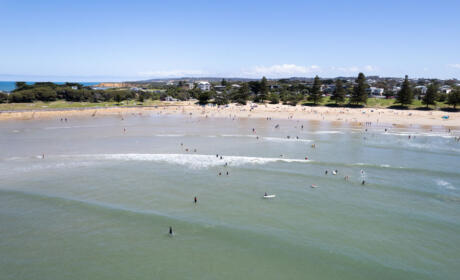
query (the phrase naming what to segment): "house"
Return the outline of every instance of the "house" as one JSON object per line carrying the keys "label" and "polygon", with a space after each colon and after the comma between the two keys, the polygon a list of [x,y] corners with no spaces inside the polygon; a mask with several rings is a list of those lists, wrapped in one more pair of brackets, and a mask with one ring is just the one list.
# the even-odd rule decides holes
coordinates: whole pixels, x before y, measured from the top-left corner
{"label": "house", "polygon": [[211,88],[211,84],[209,82],[205,81],[199,81],[197,84],[198,87],[203,91],[209,91]]}
{"label": "house", "polygon": [[226,86],[220,85],[216,85],[212,87],[217,91],[220,91],[221,92],[225,90],[226,88]]}
{"label": "house", "polygon": [[427,91],[427,87],[422,85],[418,86],[417,85],[414,89],[417,91],[418,91],[423,95],[425,95]]}
{"label": "house", "polygon": [[439,89],[441,93],[448,94],[452,91],[452,88],[449,86],[445,85],[445,86],[440,87],[440,89]]}
{"label": "house", "polygon": [[238,84],[233,84],[230,86],[234,89],[238,89],[242,87]]}
{"label": "house", "polygon": [[383,88],[371,87],[367,89],[368,94],[372,96],[383,96],[384,90]]}

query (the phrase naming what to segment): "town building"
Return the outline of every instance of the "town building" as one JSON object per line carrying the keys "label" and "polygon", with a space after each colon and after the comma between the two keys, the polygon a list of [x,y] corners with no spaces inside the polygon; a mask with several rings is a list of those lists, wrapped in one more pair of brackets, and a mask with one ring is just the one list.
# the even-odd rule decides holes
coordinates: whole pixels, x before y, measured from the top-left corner
{"label": "town building", "polygon": [[209,91],[211,88],[211,84],[209,82],[205,81],[201,81],[197,82],[198,89],[199,88],[203,91]]}

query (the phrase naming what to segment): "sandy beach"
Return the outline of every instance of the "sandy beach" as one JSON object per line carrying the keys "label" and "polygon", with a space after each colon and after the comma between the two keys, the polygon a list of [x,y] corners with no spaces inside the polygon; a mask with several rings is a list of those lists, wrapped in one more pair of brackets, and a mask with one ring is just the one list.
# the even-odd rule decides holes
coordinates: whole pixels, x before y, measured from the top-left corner
{"label": "sandy beach", "polygon": [[[46,110],[16,111],[0,112],[0,121],[11,120],[24,120],[80,117],[88,117],[133,114],[184,114],[196,116],[219,117],[258,118],[286,119],[336,121],[360,124],[365,124],[370,122],[374,125],[378,124],[383,125],[395,125],[408,126],[412,125],[425,126],[442,126],[451,128],[460,127],[460,112],[454,112],[410,110],[401,110],[374,108],[341,108],[297,106],[264,104],[248,104],[244,106],[233,104],[226,106],[198,106],[191,102],[165,102],[161,105],[152,107],[120,107]],[[447,120],[442,116],[448,116]]]}

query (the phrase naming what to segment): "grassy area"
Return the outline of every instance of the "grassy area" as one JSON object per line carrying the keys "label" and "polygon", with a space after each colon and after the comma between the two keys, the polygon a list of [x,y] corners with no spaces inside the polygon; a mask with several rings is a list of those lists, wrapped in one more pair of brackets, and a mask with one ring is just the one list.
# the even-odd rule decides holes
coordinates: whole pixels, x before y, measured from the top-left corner
{"label": "grassy area", "polygon": [[118,106],[116,107],[137,106],[153,106],[161,104],[161,102],[157,100],[145,100],[142,104],[135,100],[123,101],[119,104],[115,102],[101,102],[97,103],[85,102],[70,102],[59,100],[60,101],[47,102],[43,102],[39,101],[31,103],[10,103],[0,104],[0,111],[6,111],[29,110],[35,110],[58,109],[80,108],[97,107],[111,107]]}
{"label": "grassy area", "polygon": [[[392,106],[397,106],[400,104],[395,104],[395,99],[388,99],[372,98],[368,98],[367,103],[365,107],[372,108],[388,108]],[[413,103],[407,108],[411,109],[424,108],[427,106],[423,104],[422,104],[421,100],[413,100]],[[323,106],[335,104],[335,101],[331,100],[330,101],[330,97],[325,97],[319,105]],[[431,109],[437,108],[438,109],[447,108],[451,108],[446,104],[442,102],[436,102],[436,106],[430,106]],[[348,104],[348,99],[342,104],[343,105],[344,104]],[[306,105],[310,104],[306,101]],[[304,104],[304,102],[301,103]]]}

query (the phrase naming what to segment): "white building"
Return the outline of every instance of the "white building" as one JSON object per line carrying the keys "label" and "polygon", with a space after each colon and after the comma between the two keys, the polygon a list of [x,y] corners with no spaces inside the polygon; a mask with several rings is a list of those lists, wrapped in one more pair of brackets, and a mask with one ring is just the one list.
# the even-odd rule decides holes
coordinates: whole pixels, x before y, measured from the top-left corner
{"label": "white building", "polygon": [[188,88],[187,89],[191,90],[194,89],[194,85],[195,87],[194,83],[187,83],[184,85]]}
{"label": "white building", "polygon": [[447,86],[443,86],[440,88],[440,92],[443,93],[448,94],[452,91],[451,87],[446,85]]}
{"label": "white building", "polygon": [[197,86],[203,91],[209,91],[211,88],[211,84],[209,82],[205,81],[199,81],[198,83],[197,81]]}
{"label": "white building", "polygon": [[383,88],[371,87],[370,86],[369,90],[368,90],[370,95],[375,96],[383,96],[384,92],[384,89]]}
{"label": "white building", "polygon": [[427,91],[427,87],[422,85],[418,86],[416,86],[415,89],[420,91],[420,93],[424,95],[424,93],[425,95]]}

